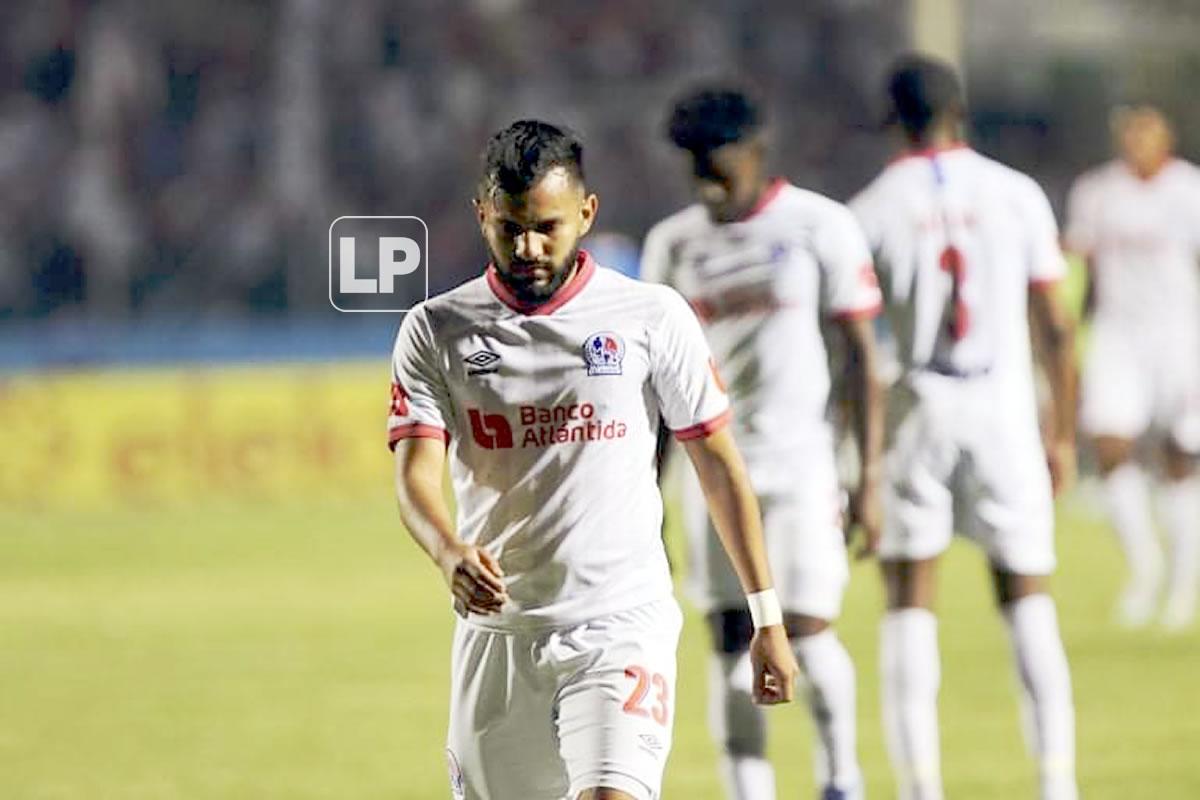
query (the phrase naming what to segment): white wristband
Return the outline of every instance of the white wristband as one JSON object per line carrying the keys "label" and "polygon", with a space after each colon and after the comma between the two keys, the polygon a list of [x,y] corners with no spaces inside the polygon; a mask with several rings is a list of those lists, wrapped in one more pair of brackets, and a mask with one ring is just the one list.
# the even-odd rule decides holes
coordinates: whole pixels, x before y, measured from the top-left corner
{"label": "white wristband", "polygon": [[775,590],[772,588],[746,595],[746,600],[753,623],[755,629],[782,624],[783,620],[782,610]]}

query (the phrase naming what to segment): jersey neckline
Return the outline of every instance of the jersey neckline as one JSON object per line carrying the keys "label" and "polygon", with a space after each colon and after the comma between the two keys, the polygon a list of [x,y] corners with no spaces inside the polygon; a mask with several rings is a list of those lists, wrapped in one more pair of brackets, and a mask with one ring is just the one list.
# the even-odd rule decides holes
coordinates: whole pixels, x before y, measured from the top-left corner
{"label": "jersey neckline", "polygon": [[774,177],[770,181],[751,209],[737,219],[738,223],[747,221],[763,212],[775,199],[788,183],[786,179],[782,177]]}
{"label": "jersey neckline", "polygon": [[590,281],[596,270],[595,262],[588,251],[581,249],[577,253],[576,272],[570,281],[557,289],[553,295],[542,303],[528,303],[516,297],[501,280],[494,263],[489,263],[485,273],[486,282],[496,299],[511,309],[525,315],[531,316],[552,314],[580,293]]}
{"label": "jersey neckline", "polygon": [[940,146],[928,147],[917,150],[906,151],[894,157],[891,163],[895,164],[912,159],[930,159],[946,153],[971,150],[970,146],[966,143],[960,141]]}

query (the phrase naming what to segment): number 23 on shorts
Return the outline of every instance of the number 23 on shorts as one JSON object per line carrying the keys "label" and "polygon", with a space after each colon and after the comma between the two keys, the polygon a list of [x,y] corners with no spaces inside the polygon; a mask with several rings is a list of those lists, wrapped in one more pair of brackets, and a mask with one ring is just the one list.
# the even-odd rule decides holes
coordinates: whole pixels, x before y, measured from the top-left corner
{"label": "number 23 on shorts", "polygon": [[[634,716],[649,717],[659,724],[665,726],[669,719],[670,683],[661,673],[650,673],[646,668],[636,665],[631,665],[625,668],[625,676],[636,682],[631,693],[623,705],[623,711]],[[654,695],[647,708],[647,696],[653,687]]]}

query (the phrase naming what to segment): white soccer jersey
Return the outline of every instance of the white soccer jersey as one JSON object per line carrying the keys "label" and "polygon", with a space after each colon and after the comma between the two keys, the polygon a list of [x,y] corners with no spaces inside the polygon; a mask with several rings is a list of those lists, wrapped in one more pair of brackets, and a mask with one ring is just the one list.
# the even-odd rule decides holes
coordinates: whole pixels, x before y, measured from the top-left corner
{"label": "white soccer jersey", "polygon": [[662,511],[654,460],[659,413],[680,440],[707,435],[729,420],[728,399],[720,386],[699,324],[683,298],[666,287],[650,286],[601,268],[581,251],[578,275],[543,306],[526,307],[508,292],[490,266],[486,274],[417,306],[402,321],[393,356],[393,402],[389,419],[389,441],[414,436],[444,438],[448,445],[460,537],[499,558],[510,600],[499,615],[469,617],[473,625],[504,630],[571,625],[671,595],[672,587],[660,533]]}
{"label": "white soccer jersey", "polygon": [[[1095,314],[1097,323],[1121,325],[1126,332],[1145,337],[1160,331],[1170,335],[1182,324],[1193,328],[1200,323],[1200,169],[1186,161],[1172,160],[1150,179],[1139,178],[1123,162],[1114,161],[1082,175],[1069,193],[1066,241],[1069,248],[1091,258],[1095,288]],[[1170,341],[1155,341],[1152,347],[1170,346]]]}
{"label": "white soccer jersey", "polygon": [[905,156],[891,163],[851,204],[871,244],[901,367],[905,372],[926,371],[953,376],[993,375],[1001,389],[1012,393],[1003,400],[1035,410],[1027,311],[1029,284],[1055,282],[1066,274],[1053,213],[1045,194],[1031,178],[961,145],[949,148]]}
{"label": "white soccer jersey", "polygon": [[693,205],[660,222],[648,234],[643,251],[642,280],[666,283],[686,296],[701,319],[735,409],[734,434],[750,468],[752,481],[759,492],[786,488],[797,471],[788,467],[810,455],[813,447],[830,447],[830,432],[826,414],[830,383],[828,358],[820,324],[827,317],[874,315],[879,310],[880,294],[865,240],[848,208],[827,198],[776,179],[757,206],[744,220],[728,224],[713,223],[703,205]]}

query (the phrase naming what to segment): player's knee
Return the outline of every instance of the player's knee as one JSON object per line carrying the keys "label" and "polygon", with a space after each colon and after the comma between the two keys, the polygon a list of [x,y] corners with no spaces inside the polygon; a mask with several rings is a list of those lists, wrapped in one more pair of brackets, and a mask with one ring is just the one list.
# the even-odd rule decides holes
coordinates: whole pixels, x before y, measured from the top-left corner
{"label": "player's knee", "polygon": [[713,647],[716,652],[724,654],[733,654],[742,652],[748,649],[754,632],[753,622],[748,609],[728,609],[710,613],[707,618]]}
{"label": "player's knee", "polygon": [[932,611],[934,607],[935,577],[936,558],[915,561],[905,560],[888,560],[881,563],[887,599],[887,607],[890,612],[910,608],[921,608]]}
{"label": "player's knee", "polygon": [[1094,448],[1098,467],[1103,477],[1105,477],[1129,460],[1132,456],[1134,442],[1123,438],[1108,436],[1100,436],[1094,440]]}
{"label": "player's knee", "polygon": [[797,639],[816,635],[828,629],[831,623],[826,619],[810,615],[788,612],[784,616],[784,623],[789,639]]}
{"label": "player's knee", "polygon": [[1196,471],[1198,455],[1184,450],[1173,441],[1168,441],[1164,455],[1164,472],[1169,481],[1180,481],[1189,479]]}
{"label": "player's knee", "polygon": [[1008,572],[1000,568],[993,566],[993,579],[995,592],[998,605],[1002,608],[1006,607],[1024,598],[1037,594],[1048,593],[1049,589],[1048,581],[1045,576],[1027,575]]}

